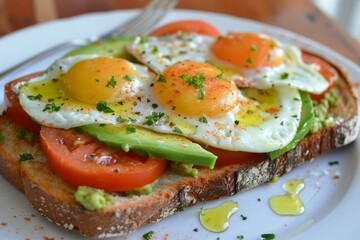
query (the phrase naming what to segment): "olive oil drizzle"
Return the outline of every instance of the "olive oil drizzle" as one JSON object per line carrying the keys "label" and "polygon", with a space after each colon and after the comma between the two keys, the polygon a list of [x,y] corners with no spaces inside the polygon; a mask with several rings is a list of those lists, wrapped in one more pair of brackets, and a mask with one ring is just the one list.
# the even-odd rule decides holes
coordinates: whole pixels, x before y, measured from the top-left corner
{"label": "olive oil drizzle", "polygon": [[210,208],[202,208],[199,215],[200,222],[204,228],[210,231],[219,233],[222,232],[226,231],[229,227],[229,223],[228,221],[231,216],[237,212],[238,208],[237,203],[233,201],[229,200],[231,201],[226,201],[219,206],[218,207]]}
{"label": "olive oil drizzle", "polygon": [[305,210],[303,203],[299,196],[299,193],[304,189],[305,185],[303,181],[298,179],[294,179],[288,181],[283,184],[283,189],[285,190],[285,194],[284,195],[280,195],[274,196],[269,199],[269,204],[271,208],[276,214],[281,215],[301,215]]}

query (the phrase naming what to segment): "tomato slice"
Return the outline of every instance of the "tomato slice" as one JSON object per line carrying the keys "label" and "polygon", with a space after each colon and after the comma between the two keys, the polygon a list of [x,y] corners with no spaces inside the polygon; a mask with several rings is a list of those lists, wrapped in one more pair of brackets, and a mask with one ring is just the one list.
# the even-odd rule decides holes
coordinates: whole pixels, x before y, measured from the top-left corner
{"label": "tomato slice", "polygon": [[312,100],[320,101],[323,98],[327,92],[329,92],[334,85],[336,81],[339,77],[337,70],[324,60],[318,57],[308,53],[302,53],[302,57],[305,62],[309,64],[314,66],[319,73],[322,74],[325,79],[329,82],[329,86],[323,93],[319,94],[310,94]]}
{"label": "tomato slice", "polygon": [[152,31],[149,35],[152,36],[161,36],[171,34],[173,34],[179,31],[189,32],[190,33],[197,33],[216,37],[220,35],[219,31],[213,26],[210,24],[204,21],[200,20],[180,20],[182,21],[177,21],[166,24]]}
{"label": "tomato slice", "polygon": [[65,181],[74,186],[87,186],[105,190],[106,191],[122,191],[135,189],[151,183],[161,176],[166,166],[167,161],[159,159],[143,157],[130,152],[125,152],[118,150],[112,150],[104,144],[94,139],[88,135],[74,130],[66,130],[42,126],[40,133],[40,138],[43,150],[46,156],[48,162],[53,171]]}
{"label": "tomato slice", "polygon": [[256,153],[237,151],[230,151],[216,148],[208,146],[203,146],[205,149],[214,154],[218,157],[215,164],[216,167],[220,167],[239,163],[246,165],[254,164],[262,161],[266,159],[268,154],[264,153]]}
{"label": "tomato slice", "polygon": [[28,75],[10,82],[5,85],[5,100],[6,108],[5,115],[14,122],[20,125],[25,129],[32,132],[38,133],[40,130],[40,125],[39,125],[33,121],[29,115],[25,112],[20,104],[18,97],[14,91],[13,90],[14,85],[15,85],[20,82],[27,81],[39,75],[41,73],[33,73],[35,74]]}

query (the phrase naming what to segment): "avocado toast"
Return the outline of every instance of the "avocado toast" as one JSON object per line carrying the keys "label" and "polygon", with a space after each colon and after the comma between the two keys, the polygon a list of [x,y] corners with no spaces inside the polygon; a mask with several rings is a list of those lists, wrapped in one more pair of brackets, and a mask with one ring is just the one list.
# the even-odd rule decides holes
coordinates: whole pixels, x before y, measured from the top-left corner
{"label": "avocado toast", "polygon": [[[198,179],[191,176],[181,176],[168,169],[157,182],[154,186],[154,191],[148,195],[134,195],[114,194],[116,201],[102,209],[94,211],[88,211],[76,201],[74,197],[76,189],[65,183],[51,171],[46,162],[39,143],[35,141],[22,142],[17,145],[15,134],[21,128],[11,122],[5,117],[1,117],[2,125],[8,127],[0,129],[6,137],[2,145],[1,154],[3,162],[1,172],[8,180],[24,190],[32,205],[53,222],[70,229],[77,230],[83,235],[101,237],[128,233],[137,229],[141,225],[158,221],[180,209],[201,202],[231,195],[252,188],[268,181],[274,176],[280,176],[307,161],[328,150],[345,145],[354,140],[357,134],[357,108],[356,94],[345,76],[341,74],[340,80],[334,88],[341,89],[337,104],[343,107],[349,111],[342,111],[333,107],[327,111],[327,116],[341,120],[330,126],[326,127],[314,134],[309,134],[296,145],[296,147],[277,157],[273,160],[261,158],[213,169],[203,168],[198,168]],[[18,153],[31,153],[35,160],[21,162],[21,178],[19,174]],[[16,150],[12,149],[15,146],[20,146]]]}

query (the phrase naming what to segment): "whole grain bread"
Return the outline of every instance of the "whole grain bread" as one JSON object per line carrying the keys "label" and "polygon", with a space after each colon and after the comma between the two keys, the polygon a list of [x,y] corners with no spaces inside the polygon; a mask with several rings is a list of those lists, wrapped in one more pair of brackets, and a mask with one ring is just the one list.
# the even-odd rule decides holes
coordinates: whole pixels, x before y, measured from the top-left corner
{"label": "whole grain bread", "polygon": [[[330,109],[327,116],[335,119],[334,125],[328,127],[314,134],[308,134],[295,148],[273,160],[268,159],[243,162],[211,170],[204,168],[199,169],[199,175],[198,179],[180,176],[168,171],[160,178],[152,194],[139,196],[128,196],[117,193],[113,193],[116,199],[115,203],[101,210],[91,211],[84,209],[74,198],[75,188],[67,184],[51,171],[48,165],[37,140],[21,140],[16,137],[16,132],[21,128],[5,117],[0,115],[0,131],[6,136],[0,145],[0,173],[11,183],[20,190],[24,191],[31,204],[44,216],[56,224],[65,228],[77,231],[82,235],[96,237],[105,237],[117,235],[123,235],[134,231],[142,225],[156,222],[172,214],[181,208],[191,206],[201,202],[217,199],[250,189],[267,182],[274,176],[280,176],[325,152],[348,144],[356,139],[359,127],[357,93],[351,82],[341,69],[338,69],[341,74],[341,81],[335,86],[339,91],[339,99],[336,107]],[[25,152],[34,155],[34,160],[19,163],[19,155]]]}

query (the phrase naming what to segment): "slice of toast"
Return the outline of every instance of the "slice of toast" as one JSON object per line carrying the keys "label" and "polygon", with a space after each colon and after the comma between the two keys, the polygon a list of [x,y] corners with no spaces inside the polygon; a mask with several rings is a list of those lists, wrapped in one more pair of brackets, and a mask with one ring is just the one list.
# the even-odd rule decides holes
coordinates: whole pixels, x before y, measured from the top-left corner
{"label": "slice of toast", "polygon": [[[210,170],[202,167],[198,179],[180,176],[168,171],[160,178],[152,194],[139,196],[127,196],[113,193],[116,199],[115,203],[101,210],[91,211],[84,209],[74,198],[75,188],[71,187],[54,174],[47,164],[38,141],[21,140],[16,137],[16,132],[21,128],[10,121],[4,116],[0,116],[0,130],[6,137],[0,145],[0,173],[10,182],[25,193],[34,208],[51,221],[62,227],[77,231],[86,236],[102,237],[127,234],[134,231],[142,225],[156,222],[172,214],[180,208],[194,205],[198,203],[231,195],[247,190],[269,181],[274,176],[280,176],[301,165],[306,161],[311,161],[317,156],[329,150],[343,146],[355,140],[358,134],[359,124],[357,94],[348,77],[338,68],[341,78],[339,82],[335,87],[339,90],[339,99],[335,108],[331,108],[327,115],[335,120],[335,124],[326,128],[315,134],[308,134],[295,148],[273,160],[268,159],[249,161]],[[21,153],[32,153],[35,160],[25,161],[20,164],[18,160]]]}

